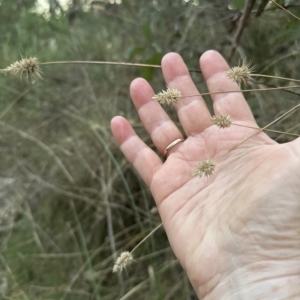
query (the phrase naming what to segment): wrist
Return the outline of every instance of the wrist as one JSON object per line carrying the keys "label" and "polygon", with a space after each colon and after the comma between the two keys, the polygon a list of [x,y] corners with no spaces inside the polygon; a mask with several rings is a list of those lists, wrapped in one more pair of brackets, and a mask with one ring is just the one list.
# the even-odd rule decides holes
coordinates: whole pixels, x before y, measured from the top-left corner
{"label": "wrist", "polygon": [[229,300],[233,299],[244,300],[271,300],[288,299],[292,300],[300,299],[300,263],[291,263],[284,266],[276,262],[276,266],[272,271],[272,266],[268,264],[266,271],[261,268],[266,263],[255,264],[248,268],[244,268],[236,269],[227,276],[222,278],[209,292],[207,289],[205,294],[202,286],[197,291],[201,300]]}

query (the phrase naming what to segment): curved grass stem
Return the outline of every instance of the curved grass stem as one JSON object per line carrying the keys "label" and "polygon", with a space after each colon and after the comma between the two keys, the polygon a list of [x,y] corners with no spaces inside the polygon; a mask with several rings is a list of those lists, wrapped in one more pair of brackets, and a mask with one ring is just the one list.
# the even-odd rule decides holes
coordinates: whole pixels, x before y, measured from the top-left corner
{"label": "curved grass stem", "polygon": [[264,127],[262,128],[257,128],[258,131],[240,143],[233,147],[229,150],[223,155],[216,160],[217,161],[221,160],[224,156],[225,156],[231,151],[235,149],[239,146],[247,141],[254,136],[260,132],[265,130],[272,125],[278,121],[282,119],[286,116],[293,112],[294,111],[299,107],[300,107],[300,104],[298,104],[288,111]]}

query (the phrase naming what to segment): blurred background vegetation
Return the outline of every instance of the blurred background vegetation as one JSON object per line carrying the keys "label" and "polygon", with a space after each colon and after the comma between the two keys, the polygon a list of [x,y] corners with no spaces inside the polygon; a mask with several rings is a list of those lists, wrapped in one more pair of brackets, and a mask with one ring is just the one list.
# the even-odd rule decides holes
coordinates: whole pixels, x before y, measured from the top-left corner
{"label": "blurred background vegetation", "polygon": [[[147,145],[154,146],[143,129],[131,102],[128,88],[131,81],[138,76],[146,77],[157,93],[166,87],[160,69],[117,66],[50,65],[42,67],[43,79],[33,84],[23,80],[0,74],[0,279],[0,299],[59,299],[63,300],[92,299],[197,299],[181,267],[172,253],[162,228],[135,252],[136,263],[121,275],[112,274],[112,266],[120,250],[130,250],[160,222],[151,194],[126,160],[115,143],[109,128],[110,119],[116,115],[126,116]],[[0,69],[23,57],[37,56],[40,62],[67,60],[96,60],[159,64],[164,54],[171,51],[180,52],[190,69],[199,69],[198,59],[205,50],[216,49],[228,59],[245,4],[245,0],[98,0],[0,0]],[[256,17],[261,0],[257,0],[245,25],[243,33],[230,63],[233,66],[246,57],[256,65],[256,73],[261,73],[300,79],[300,21],[268,2],[263,13]],[[293,92],[279,91],[245,94],[259,125],[263,126],[299,103],[299,90],[293,88]],[[275,125],[274,129],[299,133],[299,111]],[[257,79],[249,88],[296,85],[288,81]],[[277,1],[299,17],[300,13],[299,1]],[[207,91],[200,73],[192,73],[193,77],[201,92]],[[271,134],[279,143],[291,140],[288,136]],[[168,112],[176,122],[174,110],[168,108]],[[211,107],[209,96],[206,103]]]}

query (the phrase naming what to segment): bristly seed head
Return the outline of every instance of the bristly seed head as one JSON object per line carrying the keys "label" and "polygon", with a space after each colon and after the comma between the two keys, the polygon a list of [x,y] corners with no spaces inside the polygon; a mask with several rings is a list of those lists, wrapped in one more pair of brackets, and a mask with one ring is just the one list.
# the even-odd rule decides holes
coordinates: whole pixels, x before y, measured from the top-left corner
{"label": "bristly seed head", "polygon": [[120,273],[128,267],[134,260],[133,261],[133,256],[130,252],[126,251],[125,251],[121,253],[117,259],[113,267],[113,270],[111,270],[115,273],[118,272]]}
{"label": "bristly seed head", "polygon": [[228,115],[222,115],[218,116],[214,116],[211,118],[212,122],[220,128],[226,128],[230,127],[232,122],[230,116]]}
{"label": "bristly seed head", "polygon": [[232,67],[226,74],[231,80],[234,80],[240,87],[242,83],[247,85],[251,80],[251,75],[255,68],[255,66],[251,66],[251,61],[247,62],[245,58],[240,66]]}
{"label": "bristly seed head", "polygon": [[209,177],[212,175],[216,165],[215,161],[211,159],[204,159],[197,167],[195,173],[194,171],[193,176],[205,177]]}
{"label": "bristly seed head", "polygon": [[22,77],[24,76],[33,83],[38,79],[41,79],[41,71],[37,58],[33,57],[29,58],[23,58],[20,60],[13,63],[5,69],[3,71],[4,73],[9,74],[16,76]]}
{"label": "bristly seed head", "polygon": [[177,89],[173,89],[167,88],[167,90],[159,93],[152,97],[152,99],[157,101],[162,105],[172,105],[176,104],[181,97],[181,94],[179,90]]}

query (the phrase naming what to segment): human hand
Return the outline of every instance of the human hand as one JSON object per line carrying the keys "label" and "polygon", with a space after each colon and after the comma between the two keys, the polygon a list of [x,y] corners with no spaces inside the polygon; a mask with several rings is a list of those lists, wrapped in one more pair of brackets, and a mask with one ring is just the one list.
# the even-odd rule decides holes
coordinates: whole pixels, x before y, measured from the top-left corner
{"label": "human hand", "polygon": [[[125,156],[134,167],[149,187],[155,200],[166,232],[173,250],[188,276],[200,299],[300,299],[300,138],[286,144],[278,144],[259,130],[236,126],[224,129],[220,129],[212,123],[210,112],[201,96],[183,97],[199,94],[179,54],[169,53],[162,59],[162,68],[166,84],[171,88],[177,88],[183,96],[175,106],[181,124],[188,139],[172,148],[165,162],[138,137],[126,119],[116,116],[111,123],[112,131]],[[183,138],[180,131],[157,102],[152,100],[154,93],[149,84],[143,79],[137,79],[132,82],[130,89],[132,98],[141,120],[159,152],[164,153],[165,148],[176,139]],[[239,90],[239,86],[225,75],[229,68],[222,57],[216,51],[207,51],[200,59],[200,64],[203,75],[210,92],[219,92]],[[258,127],[242,93],[222,93],[211,95],[215,115],[229,115],[234,122],[242,125]],[[216,160],[216,167],[211,178],[197,178],[192,175],[200,161],[206,158]]]}

